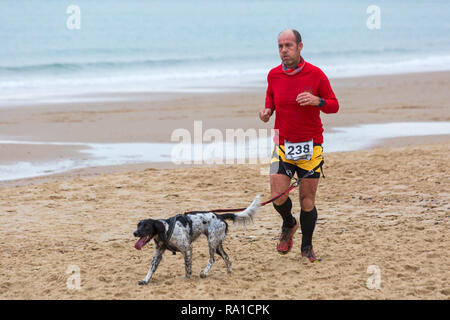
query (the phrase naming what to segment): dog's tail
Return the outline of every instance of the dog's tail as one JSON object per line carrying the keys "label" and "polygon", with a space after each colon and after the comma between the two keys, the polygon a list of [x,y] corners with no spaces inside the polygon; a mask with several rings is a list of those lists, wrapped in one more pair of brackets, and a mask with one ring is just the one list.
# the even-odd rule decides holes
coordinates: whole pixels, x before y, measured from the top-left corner
{"label": "dog's tail", "polygon": [[260,200],[260,195],[258,194],[254,199],[250,205],[243,211],[238,213],[232,213],[220,214],[219,216],[224,219],[227,220],[232,220],[233,222],[237,222],[243,224],[245,228],[246,223],[251,222],[253,222],[253,216],[254,216],[261,205]]}

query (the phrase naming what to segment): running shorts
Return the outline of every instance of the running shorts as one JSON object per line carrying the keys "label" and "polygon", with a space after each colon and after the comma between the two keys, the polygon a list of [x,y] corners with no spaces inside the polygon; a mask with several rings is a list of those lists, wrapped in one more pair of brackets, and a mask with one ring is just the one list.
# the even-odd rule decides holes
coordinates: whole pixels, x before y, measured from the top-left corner
{"label": "running shorts", "polygon": [[301,178],[309,171],[317,167],[317,168],[313,174],[306,178],[320,178],[320,174],[323,166],[319,166],[323,159],[323,148],[321,144],[314,144],[312,158],[309,160],[298,160],[296,161],[288,159],[287,160],[285,156],[284,145],[275,145],[274,147],[270,164],[270,174],[283,174],[288,176],[292,179],[296,172],[298,176],[296,177]]}

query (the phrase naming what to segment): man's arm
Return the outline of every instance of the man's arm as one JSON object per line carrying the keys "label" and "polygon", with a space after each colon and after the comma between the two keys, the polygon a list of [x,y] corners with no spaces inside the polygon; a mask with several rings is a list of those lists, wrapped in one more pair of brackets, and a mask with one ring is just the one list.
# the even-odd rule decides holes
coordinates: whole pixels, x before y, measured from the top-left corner
{"label": "man's arm", "polygon": [[265,103],[265,109],[261,110],[259,115],[260,119],[264,122],[268,122],[275,109],[275,105],[274,100],[272,88],[270,80],[270,72],[267,77],[268,87],[267,87]]}
{"label": "man's arm", "polygon": [[339,109],[339,104],[337,99],[332,89],[329,81],[327,77],[323,72],[322,75],[319,86],[319,103],[317,106],[325,113],[337,113]]}
{"label": "man's arm", "polygon": [[296,101],[302,106],[314,106],[319,108],[325,113],[334,113],[338,112],[339,108],[339,104],[335,96],[328,79],[325,74],[321,71],[318,92],[318,96],[313,95],[309,92],[302,92],[297,96]]}
{"label": "man's arm", "polygon": [[270,72],[267,77],[268,86],[266,91],[265,108],[269,108],[272,110],[272,114],[275,109],[275,106],[273,92],[271,83],[270,78]]}

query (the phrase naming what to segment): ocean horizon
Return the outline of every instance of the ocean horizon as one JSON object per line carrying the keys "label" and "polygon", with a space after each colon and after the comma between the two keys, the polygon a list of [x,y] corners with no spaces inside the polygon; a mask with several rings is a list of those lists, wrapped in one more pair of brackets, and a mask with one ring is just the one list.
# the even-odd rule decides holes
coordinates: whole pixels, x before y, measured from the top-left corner
{"label": "ocean horizon", "polygon": [[[34,102],[48,98],[100,92],[152,92],[181,91],[194,92],[265,86],[268,71],[280,63],[276,39],[279,32],[287,28],[297,28],[302,35],[304,46],[302,56],[309,62],[319,67],[331,78],[450,70],[450,2],[444,0],[422,1],[361,1],[353,0],[339,1],[325,0],[313,2],[309,1],[265,0],[191,1],[171,0],[167,1],[117,0],[102,1],[4,0],[0,2],[0,104],[29,101]],[[371,25],[378,11],[379,25]]]}

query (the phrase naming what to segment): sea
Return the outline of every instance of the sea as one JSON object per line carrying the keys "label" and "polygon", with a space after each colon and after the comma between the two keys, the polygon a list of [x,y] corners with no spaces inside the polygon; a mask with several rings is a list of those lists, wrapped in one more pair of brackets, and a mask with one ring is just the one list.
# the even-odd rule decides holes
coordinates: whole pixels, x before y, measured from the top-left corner
{"label": "sea", "polygon": [[[0,122],[8,117],[5,107],[28,104],[73,102],[98,99],[102,101],[125,94],[143,92],[217,92],[265,87],[267,74],[270,69],[280,64],[277,46],[277,36],[283,30],[293,28],[301,33],[304,46],[302,53],[305,60],[321,68],[331,79],[361,76],[450,70],[450,0],[444,0],[209,0],[0,0]],[[34,161],[30,162],[0,163],[0,181],[40,176],[86,167],[148,162],[169,162],[173,157],[174,144],[137,143],[113,144],[95,144],[83,142],[39,141],[24,141],[0,135],[0,144],[69,145],[79,147],[87,159],[56,159],[46,162]],[[339,128],[325,135],[333,149],[327,147],[327,152],[357,150],[374,145],[381,137],[450,134],[449,122],[431,123],[410,123],[367,125]],[[258,144],[258,158],[264,159],[271,152],[270,139],[262,139]],[[355,144],[354,136],[363,137],[363,145]],[[216,150],[229,150],[229,146],[219,145]],[[201,152],[202,160],[215,160]],[[196,161],[195,157],[180,158],[185,161]],[[231,161],[240,158],[232,154]],[[187,151],[196,146],[188,144]]]}
{"label": "sea", "polygon": [[450,70],[450,0],[302,0],[69,0],[0,0],[0,106],[47,101],[67,101],[100,93],[141,92],[198,92],[236,90],[264,86],[268,71],[280,63],[277,47],[277,37],[280,31],[289,28],[297,29],[301,33],[304,45],[302,56],[308,61],[318,66],[331,78],[432,71]]}

